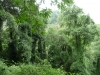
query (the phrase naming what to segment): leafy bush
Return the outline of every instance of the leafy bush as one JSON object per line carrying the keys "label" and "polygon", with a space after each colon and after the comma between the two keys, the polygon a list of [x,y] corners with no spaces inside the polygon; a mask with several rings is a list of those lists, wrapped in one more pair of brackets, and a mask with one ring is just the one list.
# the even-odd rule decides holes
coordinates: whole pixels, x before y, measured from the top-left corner
{"label": "leafy bush", "polygon": [[6,64],[1,61],[1,58],[0,60],[0,75],[5,75],[5,69],[7,68]]}
{"label": "leafy bush", "polygon": [[52,68],[51,66],[45,65],[34,65],[31,64],[27,65],[22,65],[20,66],[21,70],[22,71],[18,74],[20,75],[62,75],[60,74],[65,75],[65,72],[61,71],[63,70],[57,69],[57,70]]}
{"label": "leafy bush", "polygon": [[80,75],[82,74],[74,73],[69,73],[71,72],[66,73],[65,71],[60,69],[61,68],[56,69],[52,68],[52,67],[48,61],[46,60],[45,60],[40,64],[22,64],[18,66],[14,65],[10,66],[8,66],[4,63],[1,61],[0,62],[0,75]]}
{"label": "leafy bush", "polygon": [[64,70],[58,69],[54,69],[50,66],[48,65],[34,64],[35,65],[31,64],[23,64],[19,66],[17,66],[13,65],[8,67],[2,62],[0,62],[0,75],[66,75],[66,72],[62,71]]}

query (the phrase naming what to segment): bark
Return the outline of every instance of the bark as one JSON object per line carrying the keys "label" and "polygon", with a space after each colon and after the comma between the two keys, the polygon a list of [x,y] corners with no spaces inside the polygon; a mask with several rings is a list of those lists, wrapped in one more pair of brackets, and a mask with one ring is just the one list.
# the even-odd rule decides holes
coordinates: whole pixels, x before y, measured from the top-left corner
{"label": "bark", "polygon": [[32,46],[32,51],[31,62],[35,62],[35,56],[36,44],[38,39],[37,35],[32,35],[33,39]]}
{"label": "bark", "polygon": [[75,36],[76,42],[76,48],[78,52],[79,52],[79,51],[81,47],[81,39],[79,35],[77,35]]}
{"label": "bark", "polygon": [[0,17],[0,51],[2,51],[2,39],[1,36],[2,38],[2,33],[3,23],[2,19]]}
{"label": "bark", "polygon": [[14,36],[14,34],[12,30],[10,30],[10,35],[9,35],[11,40],[8,45],[9,51],[10,52],[9,57],[11,61],[17,62],[18,58],[17,60],[17,55],[16,42]]}
{"label": "bark", "polygon": [[100,57],[98,57],[97,62],[96,73],[96,75],[100,75]]}
{"label": "bark", "polygon": [[42,58],[43,58],[42,53],[43,55],[42,50],[42,42],[40,38],[38,42],[38,47],[39,57]]}

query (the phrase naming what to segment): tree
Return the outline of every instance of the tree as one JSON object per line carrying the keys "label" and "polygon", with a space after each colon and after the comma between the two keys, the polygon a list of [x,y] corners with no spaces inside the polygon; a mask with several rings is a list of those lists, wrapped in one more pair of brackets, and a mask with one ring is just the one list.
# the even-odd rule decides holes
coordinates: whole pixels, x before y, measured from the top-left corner
{"label": "tree", "polygon": [[[76,62],[73,62],[72,67],[73,65],[76,66],[77,69],[81,72],[82,70],[77,67],[78,66],[80,66],[81,69],[83,66],[83,70],[85,66],[84,62],[85,64],[83,57],[84,59],[84,54],[86,50],[86,47],[90,44],[94,37],[96,33],[96,28],[95,28],[93,20],[91,19],[89,15],[85,15],[82,10],[78,7],[74,5],[69,7],[68,7],[64,12],[62,16],[63,16],[62,22],[61,25],[62,26],[66,27],[65,34],[71,37],[69,38],[74,41],[72,43],[72,44],[74,47],[73,54],[75,51],[75,54],[78,54],[74,56],[76,60]],[[80,65],[77,63],[81,63]],[[76,63],[79,65],[74,64]]]}
{"label": "tree", "polygon": [[5,16],[4,17],[5,13],[4,11],[0,11],[0,51],[2,51],[2,35],[3,23]]}
{"label": "tree", "polygon": [[[89,69],[92,64],[93,66],[92,62],[93,62],[91,57],[90,56],[88,57],[87,53],[86,53],[88,49],[87,47],[89,47],[91,43],[94,38],[95,34],[97,33],[96,28],[93,21],[90,17],[89,15],[85,15],[82,10],[78,7],[74,5],[67,7],[66,10],[63,10],[60,17],[59,16],[60,27],[60,31],[58,27],[56,28],[58,29],[49,29],[47,36],[48,39],[50,39],[46,41],[48,42],[47,44],[47,48],[49,52],[48,54],[49,56],[49,61],[51,62],[52,66],[57,68],[58,67],[63,66],[64,69],[68,72],[77,72],[75,73],[80,72],[82,74],[87,75],[92,73],[90,72],[94,69]],[[91,59],[90,65],[88,66],[87,67],[87,62]]]}
{"label": "tree", "polygon": [[17,15],[19,13],[17,8],[15,7],[18,7],[14,4],[14,0],[0,0],[0,7],[1,7],[7,12],[8,12],[13,15]]}
{"label": "tree", "polygon": [[[7,20],[7,28],[4,29],[10,28],[9,29],[8,33],[9,31],[8,36],[9,34],[8,38],[11,40],[6,44],[8,44],[10,55],[13,55],[9,57],[11,60],[16,60],[16,49],[15,44],[17,44],[13,42],[16,40],[16,36],[15,38],[16,34],[16,29],[15,28],[16,24],[14,20],[14,18],[10,13],[6,12],[2,9],[1,11],[0,9],[1,14],[0,18],[1,16],[1,24],[2,22],[1,27],[1,36],[0,34],[1,40],[0,38],[1,42],[0,47],[2,48],[1,51],[4,51],[3,44],[2,46],[4,39],[2,38],[5,38],[3,34],[4,31],[3,26],[4,28],[3,23],[3,21]],[[13,56],[14,54],[14,58]]]}

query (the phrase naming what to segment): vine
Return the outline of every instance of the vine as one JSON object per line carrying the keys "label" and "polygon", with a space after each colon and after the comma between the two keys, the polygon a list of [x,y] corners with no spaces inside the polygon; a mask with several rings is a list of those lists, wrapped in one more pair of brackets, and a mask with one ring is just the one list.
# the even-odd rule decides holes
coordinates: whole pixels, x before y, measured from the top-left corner
{"label": "vine", "polygon": [[[10,60],[14,60],[15,61],[17,58],[16,58],[16,55],[17,55],[17,49],[16,49],[16,34],[17,34],[17,30],[18,28],[14,18],[12,15],[4,10],[0,10],[0,20],[1,22],[0,22],[1,24],[0,24],[0,49],[1,51],[4,51],[4,48],[3,48],[4,46],[3,45],[3,43],[6,44],[8,46],[7,52],[8,51],[8,57]],[[2,40],[2,38],[6,38],[7,37],[7,39],[9,39],[9,41],[7,41],[7,43],[4,43],[4,41]],[[7,23],[6,23],[6,28],[5,28],[5,31],[3,31],[4,29],[3,27],[4,26],[3,23],[4,21],[7,21]],[[6,35],[6,37],[4,36],[4,32],[7,30],[7,32],[8,34],[5,34]],[[8,36],[8,37],[7,36]],[[5,55],[4,56],[5,56]]]}

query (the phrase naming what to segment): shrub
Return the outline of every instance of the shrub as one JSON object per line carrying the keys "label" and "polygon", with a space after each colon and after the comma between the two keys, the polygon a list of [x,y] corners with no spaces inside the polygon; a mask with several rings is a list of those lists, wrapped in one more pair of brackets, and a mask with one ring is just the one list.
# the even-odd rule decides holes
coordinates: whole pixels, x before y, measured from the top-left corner
{"label": "shrub", "polygon": [[2,62],[0,62],[0,75],[66,75],[66,72],[62,71],[64,70],[59,69],[55,69],[53,68],[49,65],[45,65],[43,64],[44,65],[38,64],[33,64],[35,65],[31,64],[23,64],[19,66],[17,66],[13,65],[8,67],[7,65]]}
{"label": "shrub", "polygon": [[59,69],[54,69],[50,66],[46,65],[38,65],[40,64],[36,65],[28,64],[30,65],[22,65],[20,66],[21,70],[20,74],[18,75],[65,75],[65,72]]}

